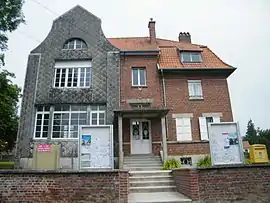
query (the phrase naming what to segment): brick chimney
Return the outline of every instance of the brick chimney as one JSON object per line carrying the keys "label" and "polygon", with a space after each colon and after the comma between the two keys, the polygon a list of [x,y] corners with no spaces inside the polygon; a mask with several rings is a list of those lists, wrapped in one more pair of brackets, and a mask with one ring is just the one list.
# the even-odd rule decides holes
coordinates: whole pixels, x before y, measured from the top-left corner
{"label": "brick chimney", "polygon": [[156,44],[156,36],[155,25],[155,21],[153,21],[153,18],[150,18],[150,20],[148,24],[150,39],[150,43],[152,44]]}
{"label": "brick chimney", "polygon": [[180,32],[179,35],[178,40],[179,38],[179,42],[184,42],[191,43],[191,36],[189,32]]}

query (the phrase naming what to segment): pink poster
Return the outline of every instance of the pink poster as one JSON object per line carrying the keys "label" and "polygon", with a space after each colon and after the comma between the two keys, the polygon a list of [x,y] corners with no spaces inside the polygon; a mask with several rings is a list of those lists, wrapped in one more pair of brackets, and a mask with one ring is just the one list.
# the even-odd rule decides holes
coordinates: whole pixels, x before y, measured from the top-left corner
{"label": "pink poster", "polygon": [[37,151],[40,152],[51,152],[51,145],[47,144],[38,144]]}

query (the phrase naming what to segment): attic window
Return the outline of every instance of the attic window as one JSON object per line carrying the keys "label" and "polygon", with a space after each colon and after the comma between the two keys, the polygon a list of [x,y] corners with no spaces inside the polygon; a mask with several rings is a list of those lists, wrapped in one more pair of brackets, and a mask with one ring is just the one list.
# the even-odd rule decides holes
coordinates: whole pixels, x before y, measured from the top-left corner
{"label": "attic window", "polygon": [[66,42],[63,47],[63,49],[68,50],[86,49],[87,47],[87,46],[84,40],[78,38],[75,38],[71,39],[67,41]]}
{"label": "attic window", "polygon": [[201,53],[199,52],[181,52],[180,54],[181,58],[181,62],[186,63],[201,63],[202,61]]}

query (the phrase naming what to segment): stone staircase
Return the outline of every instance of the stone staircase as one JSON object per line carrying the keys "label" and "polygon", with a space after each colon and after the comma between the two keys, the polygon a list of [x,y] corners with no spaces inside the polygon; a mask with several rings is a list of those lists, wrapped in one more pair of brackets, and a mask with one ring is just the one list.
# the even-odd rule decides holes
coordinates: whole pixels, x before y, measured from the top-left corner
{"label": "stone staircase", "polygon": [[148,202],[157,203],[169,202],[174,203],[191,202],[191,200],[177,192],[176,191],[176,187],[174,183],[173,179],[171,175],[171,171],[165,170],[160,170],[162,166],[161,160],[159,156],[149,155],[134,155],[130,156],[124,157],[124,169],[129,170],[129,203],[144,203]]}

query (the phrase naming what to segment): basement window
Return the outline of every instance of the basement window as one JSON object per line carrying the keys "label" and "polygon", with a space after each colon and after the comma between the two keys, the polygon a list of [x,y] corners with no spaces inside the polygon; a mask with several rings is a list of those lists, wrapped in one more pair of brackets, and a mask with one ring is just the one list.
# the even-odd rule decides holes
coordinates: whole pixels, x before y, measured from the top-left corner
{"label": "basement window", "polygon": [[192,158],[190,157],[183,157],[181,158],[180,159],[181,165],[188,165],[192,166]]}

